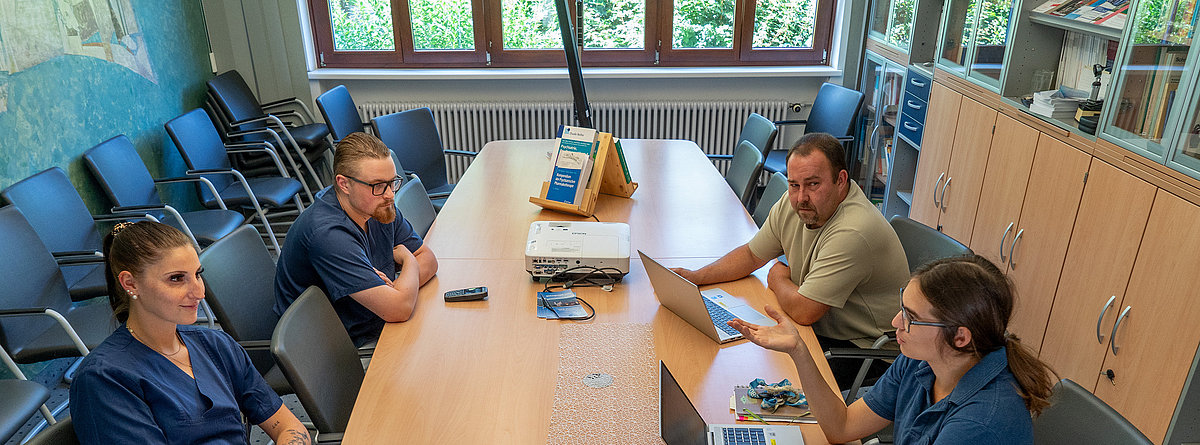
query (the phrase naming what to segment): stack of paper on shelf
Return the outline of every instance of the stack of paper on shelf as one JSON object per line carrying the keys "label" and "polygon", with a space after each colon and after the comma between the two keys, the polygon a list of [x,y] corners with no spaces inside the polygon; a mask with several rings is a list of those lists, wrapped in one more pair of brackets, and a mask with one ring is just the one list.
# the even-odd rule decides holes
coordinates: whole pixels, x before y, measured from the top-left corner
{"label": "stack of paper on shelf", "polygon": [[1037,92],[1033,94],[1033,102],[1029,108],[1030,112],[1043,116],[1060,119],[1072,119],[1074,116],[1080,102],[1087,99],[1087,94],[1081,91],[1064,88],[1059,89]]}
{"label": "stack of paper on shelf", "polygon": [[597,139],[597,131],[593,129],[568,126],[560,126],[558,131],[556,148],[549,179],[549,186],[546,193],[545,199],[570,204],[580,204],[581,198],[590,178]]}

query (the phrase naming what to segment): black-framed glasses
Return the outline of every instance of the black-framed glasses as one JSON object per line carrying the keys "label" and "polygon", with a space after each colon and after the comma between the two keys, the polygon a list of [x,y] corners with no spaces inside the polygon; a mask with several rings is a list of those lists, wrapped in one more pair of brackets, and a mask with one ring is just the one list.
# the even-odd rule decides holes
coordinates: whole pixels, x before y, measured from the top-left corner
{"label": "black-framed glasses", "polygon": [[402,183],[403,179],[402,177],[398,176],[390,180],[373,183],[369,183],[349,175],[342,175],[358,183],[371,187],[373,195],[377,196],[381,196],[385,193],[389,186],[392,192],[397,192]]}
{"label": "black-framed glasses", "polygon": [[[903,303],[903,300],[901,296],[900,303],[900,312],[906,333],[910,331],[912,325],[941,327],[950,327],[950,325],[939,322],[929,322],[913,320]],[[901,293],[903,293],[903,289],[901,289]]]}

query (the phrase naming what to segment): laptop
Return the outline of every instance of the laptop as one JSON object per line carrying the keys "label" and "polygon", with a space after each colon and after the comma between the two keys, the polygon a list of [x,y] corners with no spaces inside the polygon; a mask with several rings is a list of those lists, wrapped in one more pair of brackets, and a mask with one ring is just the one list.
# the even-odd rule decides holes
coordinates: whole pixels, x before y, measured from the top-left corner
{"label": "laptop", "polygon": [[666,445],[693,445],[697,444],[714,445],[722,444],[731,445],[774,445],[791,444],[804,445],[803,437],[799,426],[734,424],[718,425],[708,425],[687,397],[664,363],[660,361],[660,433]]}
{"label": "laptop", "polygon": [[767,326],[776,325],[775,321],[747,305],[720,289],[712,289],[701,291],[696,285],[662,265],[639,250],[638,253],[647,272],[655,294],[661,304],[705,334],[718,343],[724,343],[741,339],[742,334],[725,323],[736,318],[750,323]]}

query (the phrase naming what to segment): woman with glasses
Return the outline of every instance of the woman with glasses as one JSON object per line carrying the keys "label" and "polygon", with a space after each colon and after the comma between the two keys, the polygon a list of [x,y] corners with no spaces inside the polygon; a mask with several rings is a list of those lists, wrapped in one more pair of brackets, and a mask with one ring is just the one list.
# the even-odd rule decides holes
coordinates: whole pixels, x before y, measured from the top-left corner
{"label": "woman with glasses", "polygon": [[177,229],[156,222],[119,223],[103,241],[107,288],[114,316],[121,325],[83,360],[70,387],[70,407],[75,432],[82,444],[247,443],[247,430],[242,418],[260,426],[277,444],[306,444],[310,442],[306,429],[262,378],[241,346],[224,332],[195,326],[198,305],[205,295],[199,259],[190,239]]}
{"label": "woman with glasses", "polygon": [[1054,383],[1051,370],[1023,347],[1017,337],[1006,331],[1014,305],[1014,289],[1007,276],[989,261],[976,255],[937,260],[918,268],[902,293],[900,310],[892,321],[902,353],[864,397],[847,407],[838,392],[827,385],[793,323],[769,305],[766,312],[779,323],[768,328],[734,320],[728,323],[759,346],[790,354],[795,364],[810,407],[830,443],[840,443],[863,438],[894,422],[896,444],[935,443],[1032,444],[1032,417],[1045,408]]}

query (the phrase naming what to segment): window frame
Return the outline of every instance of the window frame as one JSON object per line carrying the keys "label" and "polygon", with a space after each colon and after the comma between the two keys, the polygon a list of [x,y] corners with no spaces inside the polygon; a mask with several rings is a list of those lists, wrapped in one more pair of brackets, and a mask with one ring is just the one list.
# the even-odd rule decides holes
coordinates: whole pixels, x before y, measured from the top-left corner
{"label": "window frame", "polygon": [[[656,67],[759,66],[828,66],[837,0],[817,0],[812,48],[753,48],[754,12],[758,0],[735,0],[734,34],[731,48],[713,49],[677,49],[673,47],[673,14],[675,0],[645,0],[645,41],[642,49],[582,49],[581,63],[586,67]],[[391,0],[395,49],[380,51],[335,51],[334,47],[328,0],[306,0],[309,4],[309,14],[318,68],[482,68],[486,67],[509,68],[562,67],[565,63],[561,49],[507,49],[503,47],[501,0],[471,0],[475,33],[475,50],[417,51],[413,49],[409,0]],[[570,1],[569,5],[575,18],[575,1]]]}

